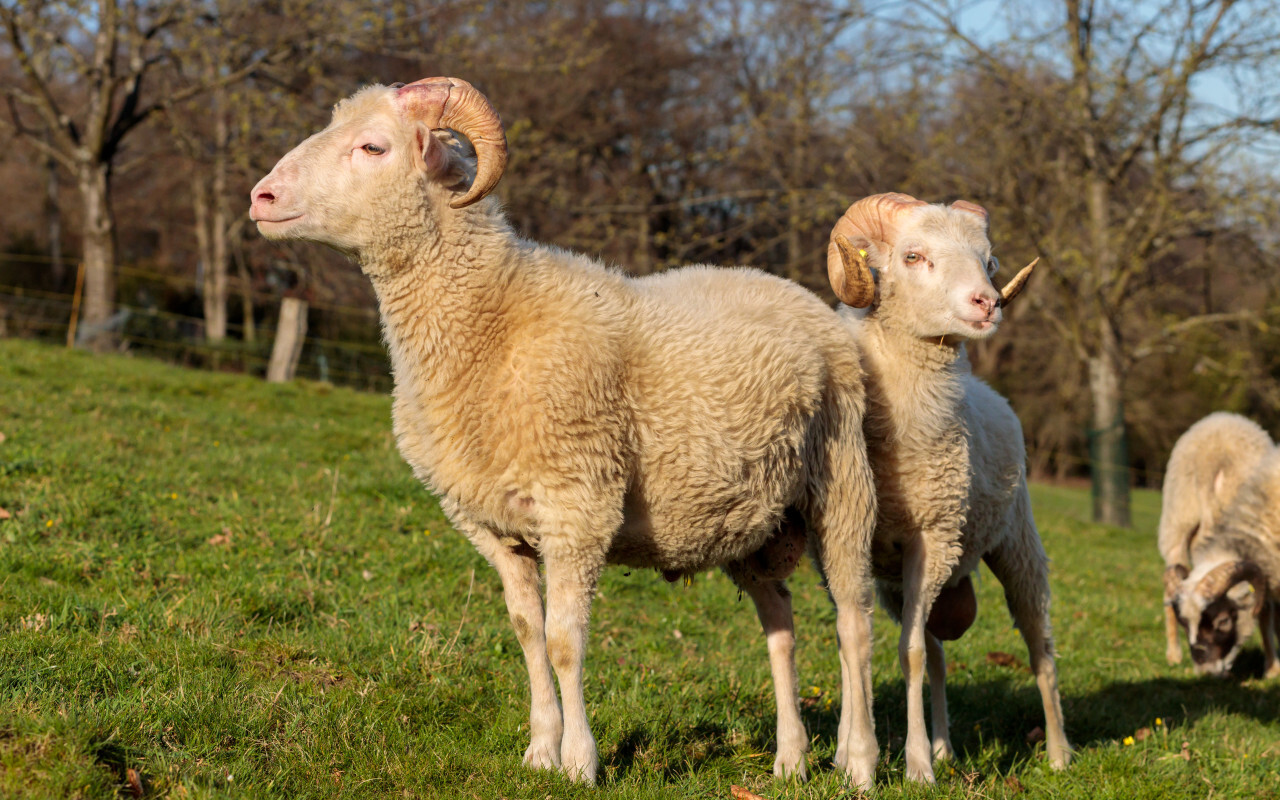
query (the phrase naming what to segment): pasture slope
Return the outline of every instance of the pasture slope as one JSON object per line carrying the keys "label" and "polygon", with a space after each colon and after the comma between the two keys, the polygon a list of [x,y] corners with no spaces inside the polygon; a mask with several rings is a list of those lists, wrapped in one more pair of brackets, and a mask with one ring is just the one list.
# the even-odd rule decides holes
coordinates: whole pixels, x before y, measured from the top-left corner
{"label": "pasture slope", "polygon": [[[727,798],[734,782],[772,799],[849,797],[832,771],[839,676],[832,609],[808,566],[792,580],[798,616],[798,656],[815,779],[800,787],[771,779],[773,706],[764,643],[750,606],[719,573],[700,576],[691,586],[667,584],[654,572],[609,570],[596,605],[588,662],[588,700],[602,758],[601,787],[588,790],[518,765],[527,740],[527,677],[495,577],[414,480],[393,447],[387,398],[306,382],[274,387],[247,377],[188,371],[140,359],[94,355],[0,339],[0,505],[10,517],[0,521],[0,798],[196,797],[292,798]],[[1155,493],[1136,494],[1136,530],[1122,531],[1087,524],[1088,497],[1081,491],[1032,486],[1036,512],[1051,557],[1064,710],[1077,760],[1063,774],[1049,771],[1034,733],[1043,720],[1023,651],[990,574],[979,580],[979,623],[949,650],[954,740],[961,756],[932,789],[902,784],[903,686],[896,660],[896,627],[879,615],[875,635],[876,724],[882,752],[878,797],[1263,798],[1280,796],[1280,685],[1258,681],[1262,658],[1256,641],[1240,660],[1244,680],[1204,681],[1163,663]]]}

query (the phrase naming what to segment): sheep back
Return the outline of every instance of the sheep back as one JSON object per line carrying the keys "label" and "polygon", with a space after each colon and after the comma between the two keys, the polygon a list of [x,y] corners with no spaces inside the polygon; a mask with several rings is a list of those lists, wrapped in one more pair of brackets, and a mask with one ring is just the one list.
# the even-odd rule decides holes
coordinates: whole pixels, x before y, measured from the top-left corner
{"label": "sheep back", "polygon": [[1280,449],[1273,448],[1258,463],[1241,485],[1213,531],[1208,536],[1196,537],[1191,546],[1191,554],[1196,564],[1213,562],[1219,554],[1256,563],[1267,577],[1269,595],[1280,598]]}
{"label": "sheep back", "polygon": [[1166,566],[1178,564],[1190,567],[1189,548],[1193,537],[1207,535],[1222,517],[1225,510],[1262,458],[1275,449],[1270,436],[1253,421],[1229,412],[1215,412],[1195,423],[1177,440],[1168,460],[1162,492],[1162,508],[1158,531],[1158,547]]}

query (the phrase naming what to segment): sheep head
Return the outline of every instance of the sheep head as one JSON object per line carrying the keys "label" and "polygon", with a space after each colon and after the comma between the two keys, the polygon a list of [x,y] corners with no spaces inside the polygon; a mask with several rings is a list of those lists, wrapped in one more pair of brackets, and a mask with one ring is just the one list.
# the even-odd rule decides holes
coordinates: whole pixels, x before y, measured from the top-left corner
{"label": "sheep head", "polygon": [[[408,85],[370,86],[336,105],[330,124],[285,155],[251,192],[251,216],[265,237],[313,240],[352,255],[360,253],[386,231],[386,221],[420,213],[425,201],[438,208],[460,209],[479,201],[495,187],[504,169],[507,150],[500,119],[488,100],[468,83],[457,78],[428,78]],[[470,141],[476,153],[475,179],[469,181],[467,165],[446,129],[456,130]]]}
{"label": "sheep head", "polygon": [[[1228,675],[1244,641],[1249,638],[1255,626],[1255,619],[1267,598],[1267,582],[1258,564],[1245,560],[1235,560],[1217,564],[1209,569],[1199,569],[1189,574],[1184,567],[1176,566],[1166,571],[1166,592],[1173,592],[1168,600],[1187,635],[1193,663],[1198,673],[1219,676]],[[1172,586],[1181,575],[1181,582]]]}
{"label": "sheep head", "polygon": [[1022,290],[1036,262],[1027,266],[998,294],[990,281],[998,267],[988,237],[988,213],[979,205],[959,200],[949,206],[931,205],[899,192],[869,196],[851,205],[832,230],[828,252],[828,272],[833,290],[841,301],[856,308],[876,307],[891,315],[911,333],[923,339],[953,336],[971,339],[984,339],[996,330],[1002,318],[1002,309]]}

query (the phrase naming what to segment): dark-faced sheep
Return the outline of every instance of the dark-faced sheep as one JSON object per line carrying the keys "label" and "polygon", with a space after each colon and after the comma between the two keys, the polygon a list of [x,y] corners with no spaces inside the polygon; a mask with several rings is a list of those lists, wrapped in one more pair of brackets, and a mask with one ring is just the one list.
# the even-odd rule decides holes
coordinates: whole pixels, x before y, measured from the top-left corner
{"label": "dark-faced sheep", "polygon": [[[400,451],[452,520],[497,571],[531,681],[530,743],[524,762],[593,783],[598,758],[582,692],[589,612],[601,570],[609,562],[684,574],[721,566],[753,598],[766,633],[779,710],[775,773],[804,775],[808,739],[799,715],[789,597],[782,579],[794,564],[774,536],[806,536],[835,604],[844,685],[839,767],[864,788],[872,782],[877,751],[871,719],[869,542],[875,514],[875,492],[863,440],[863,373],[846,328],[829,307],[794,283],[753,270],[694,267],[632,280],[591,258],[521,239],[488,194],[502,174],[507,147],[499,117],[482,95],[461,79],[433,78],[405,86],[371,86],[337,105],[330,125],[289,152],[252,191],[252,216],[265,236],[318,241],[351,256],[370,279],[378,299],[395,378],[393,424]],[[467,138],[476,151],[474,165],[448,128]],[[546,613],[539,592],[539,560],[545,565]]]}
{"label": "dark-faced sheep", "polygon": [[[1165,564],[1164,591],[1166,658],[1171,665],[1182,661],[1179,631],[1180,620],[1174,603],[1176,595],[1193,568],[1191,545],[1196,538],[1211,535],[1242,485],[1264,457],[1275,448],[1270,436],[1256,423],[1236,414],[1218,411],[1193,424],[1176,442],[1168,460],[1162,491],[1162,508],[1158,531],[1158,547]],[[1192,658],[1198,672],[1228,671],[1238,651],[1238,643],[1247,638],[1253,627],[1251,608],[1225,596],[1206,614],[1199,615]]]}
{"label": "dark-faced sheep", "polygon": [[1177,632],[1168,628],[1180,623],[1187,633],[1194,668],[1201,674],[1226,676],[1256,626],[1261,631],[1267,678],[1280,676],[1276,647],[1280,574],[1280,453],[1260,426],[1234,414],[1214,413],[1192,426],[1175,444],[1166,474],[1159,537],[1161,553],[1165,557],[1166,633],[1171,650],[1177,647]]}

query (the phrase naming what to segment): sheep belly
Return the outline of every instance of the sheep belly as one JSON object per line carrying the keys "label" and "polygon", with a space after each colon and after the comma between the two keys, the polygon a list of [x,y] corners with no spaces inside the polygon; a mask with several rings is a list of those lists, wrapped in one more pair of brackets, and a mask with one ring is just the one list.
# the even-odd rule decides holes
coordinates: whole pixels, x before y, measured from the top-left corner
{"label": "sheep belly", "polygon": [[[646,281],[640,313],[655,318],[639,326],[630,364],[634,464],[621,527],[608,554],[610,562],[690,573],[736,561],[759,550],[778,528],[782,512],[802,495],[806,481],[809,431],[825,400],[829,354],[822,349],[824,327],[842,344],[846,338],[828,310],[808,292],[779,290],[776,278],[751,271],[704,271],[695,269]],[[699,291],[714,276],[715,294]]]}

